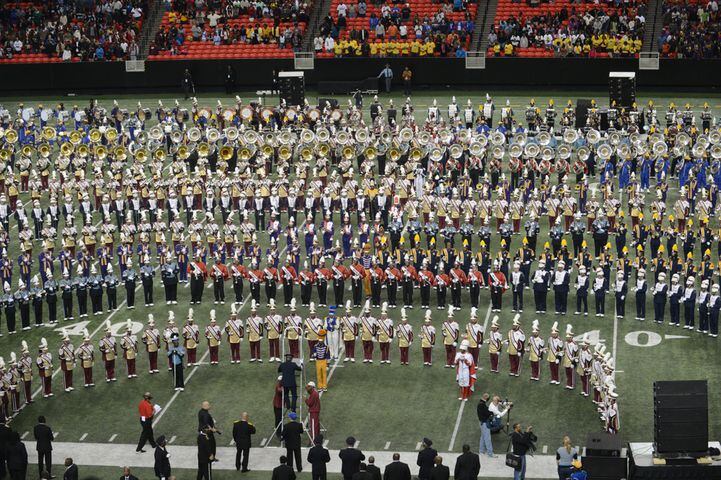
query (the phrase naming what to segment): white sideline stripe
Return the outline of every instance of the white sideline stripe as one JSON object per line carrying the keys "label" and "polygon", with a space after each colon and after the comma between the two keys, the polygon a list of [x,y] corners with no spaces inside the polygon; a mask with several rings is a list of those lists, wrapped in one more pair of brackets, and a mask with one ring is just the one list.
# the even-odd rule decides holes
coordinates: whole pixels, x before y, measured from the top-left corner
{"label": "white sideline stripe", "polygon": [[175,439],[176,441],[177,436],[175,435],[173,435],[168,442],[170,444],[174,443]]}
{"label": "white sideline stripe", "polygon": [[388,450],[390,448],[391,442],[389,441],[388,443],[387,441],[384,447],[385,450]]}
{"label": "white sideline stripe", "polygon": [[88,433],[84,433],[80,438],[79,441],[81,442],[85,440],[86,437],[87,439]]}
{"label": "white sideline stripe", "polygon": [[325,441],[324,439],[323,447],[326,448],[328,447],[329,441],[327,438]]}
{"label": "white sideline stripe", "polygon": [[542,449],[542,453],[545,454],[548,452],[548,446],[546,445],[544,445]]}
{"label": "white sideline stripe", "polygon": [[[181,392],[177,390],[165,406],[154,419],[152,426],[155,427],[177,398]],[[199,368],[196,364],[193,368],[188,375],[184,380],[186,386],[194,374]],[[200,363],[203,363],[209,355],[210,350],[206,350],[202,357],[200,359]],[[239,314],[250,296],[247,296],[238,308],[237,310]]]}
{"label": "white sideline stripe", "polygon": [[113,434],[109,439],[108,442],[110,443],[114,441],[114,440],[117,436],[117,434]]}
{"label": "white sideline stripe", "polygon": [[21,439],[23,440],[28,436],[30,432],[28,431],[27,431],[22,434]]}
{"label": "white sideline stripe", "polygon": [[360,444],[360,442],[361,441],[357,440],[354,445],[354,448],[358,449]]}
{"label": "white sideline stripe", "polygon": [[415,450],[420,450],[422,444],[420,443],[422,442],[418,442],[415,447]]}

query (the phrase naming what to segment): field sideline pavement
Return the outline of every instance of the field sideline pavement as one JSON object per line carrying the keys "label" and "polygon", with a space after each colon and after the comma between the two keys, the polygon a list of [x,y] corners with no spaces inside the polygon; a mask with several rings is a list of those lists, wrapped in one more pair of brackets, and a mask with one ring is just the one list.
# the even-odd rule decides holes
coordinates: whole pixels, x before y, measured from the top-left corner
{"label": "field sideline pavement", "polygon": [[[152,448],[144,454],[135,454],[135,445],[127,444],[119,444],[109,449],[107,444],[93,443],[53,442],[53,456],[57,459],[72,457],[75,463],[82,466],[139,467],[153,467],[153,459]],[[253,471],[270,471],[278,465],[279,455],[285,455],[285,449],[280,447],[257,448],[253,447],[250,454],[250,466]],[[526,478],[551,478],[557,475],[555,455],[537,455],[528,457]],[[172,469],[197,469],[197,447],[180,446],[168,445]],[[494,458],[481,456],[481,469],[479,477],[510,477],[511,469],[505,465],[505,455],[498,455]],[[235,457],[236,449],[231,447],[218,447],[217,455],[220,460],[212,466],[214,470],[235,470]],[[375,457],[375,463],[382,468],[392,461],[393,450],[385,451],[363,451],[367,458],[371,455]],[[408,463],[413,475],[417,475],[418,471],[416,460],[417,452],[399,452],[403,461]],[[331,461],[328,465],[328,473],[340,473],[341,465],[337,450],[330,450]],[[440,453],[445,463],[452,469],[459,453]],[[29,448],[29,464],[37,463],[37,452]],[[310,466],[305,460],[309,449],[303,447],[302,454],[304,469],[310,470]]]}

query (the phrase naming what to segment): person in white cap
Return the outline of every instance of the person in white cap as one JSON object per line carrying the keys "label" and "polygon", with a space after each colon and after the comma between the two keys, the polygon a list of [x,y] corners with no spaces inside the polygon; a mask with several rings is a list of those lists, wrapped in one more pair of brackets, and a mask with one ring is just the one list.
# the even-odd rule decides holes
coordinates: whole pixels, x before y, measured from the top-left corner
{"label": "person in white cap", "polygon": [[614,284],[615,300],[616,307],[615,312],[616,318],[621,319],[625,318],[625,302],[628,289],[627,283],[623,271],[618,271],[616,275],[616,280]]}
{"label": "person in white cap", "polygon": [[566,269],[566,263],[562,260],[557,263],[557,267],[553,274],[553,285],[555,305],[555,313],[558,315],[565,315],[567,310],[567,303],[570,281],[570,274]]}
{"label": "person in white cap", "polygon": [[554,322],[551,329],[551,334],[547,343],[547,348],[548,354],[547,359],[549,366],[551,379],[549,383],[558,385],[560,382],[560,363],[564,353],[564,345],[563,340],[559,337],[558,322]]}
{"label": "person in white cap", "polygon": [[653,288],[652,292],[654,308],[654,321],[658,324],[662,324],[664,318],[668,292],[668,286],[666,283],[666,273],[662,271],[658,273],[656,283]]}
{"label": "person in white cap", "polygon": [[299,358],[299,351],[300,347],[299,344],[303,330],[303,322],[301,317],[297,313],[296,302],[295,298],[291,298],[289,304],[289,312],[283,320],[284,324],[285,335],[288,341],[289,352],[293,358]]}
{"label": "person in white cap", "polygon": [[502,352],[503,344],[503,337],[499,330],[499,317],[496,314],[492,319],[490,328],[491,330],[488,337],[489,345],[490,369],[490,373],[499,373],[499,359]]}
{"label": "person in white cap", "polygon": [[381,308],[381,313],[376,324],[378,324],[377,337],[381,353],[381,357],[380,364],[390,364],[390,347],[394,334],[394,327],[392,319],[387,315],[388,303],[384,301]]}
{"label": "person in white cap", "polygon": [[719,313],[721,310],[721,297],[719,294],[719,284],[714,284],[711,288],[711,293],[708,304],[709,314],[709,336],[715,338],[718,336],[718,327]]}
{"label": "person in white cap", "polygon": [[575,388],[575,368],[578,363],[578,346],[574,339],[574,335],[572,330],[572,326],[568,323],[566,330],[566,340],[564,346],[562,365],[565,368],[566,384],[565,388],[571,390]]}
{"label": "person in white cap", "polygon": [[116,340],[113,334],[110,320],[106,320],[105,336],[99,340],[99,350],[101,353],[103,358],[106,375],[106,382],[116,381],[115,370],[115,361],[117,354]]}
{"label": "person in white cap", "polygon": [[551,280],[551,274],[546,268],[546,262],[542,257],[538,263],[538,267],[533,275],[532,282],[532,286],[534,293],[535,310],[537,314],[545,314],[547,307],[547,298],[548,290]]}
{"label": "person in white cap", "polygon": [[468,401],[471,395],[471,392],[475,382],[476,372],[476,368],[471,355],[468,351],[468,344],[467,340],[462,340],[460,347],[460,351],[455,355],[453,363],[456,369],[456,379],[460,389],[458,401]]}
{"label": "person in white cap", "polygon": [[599,267],[595,270],[596,276],[593,285],[594,298],[595,302],[595,313],[596,317],[603,317],[605,314],[605,305],[606,283],[605,274],[603,268]]}
{"label": "person in white cap", "polygon": [[581,379],[582,387],[581,395],[588,398],[590,394],[591,382],[590,383],[593,360],[593,356],[590,348],[589,337],[588,333],[585,333],[582,340],[580,350],[578,353],[578,359],[577,372]]}
{"label": "person in white cap", "polygon": [[197,351],[200,338],[200,334],[199,327],[194,322],[194,311],[192,307],[188,311],[186,322],[183,327],[181,335],[182,337],[187,356],[188,367],[195,365],[197,361]]}
{"label": "person in white cap", "polygon": [[526,281],[525,276],[521,270],[521,265],[519,261],[513,263],[513,269],[510,275],[510,283],[512,291],[512,299],[513,305],[512,312],[523,312],[523,294]]}
{"label": "person in white cap", "polygon": [[448,314],[448,318],[442,323],[442,333],[444,346],[446,354],[446,359],[445,368],[452,368],[456,352],[456,348],[460,335],[458,323],[454,319],[454,307],[449,305]]}
{"label": "person in white cap", "polygon": [[43,397],[48,398],[53,396],[52,389],[52,384],[53,362],[52,355],[49,351],[47,342],[45,338],[42,338],[38,350],[38,356],[35,361],[43,387]]}
{"label": "person in white cap", "polygon": [[489,275],[492,305],[492,311],[496,312],[500,312],[502,307],[502,294],[508,289],[508,285],[505,274],[500,269],[500,263],[496,259],[493,264],[493,270]]}
{"label": "person in white cap", "polygon": [[363,350],[363,363],[373,363],[373,353],[374,347],[373,342],[375,342],[378,329],[378,321],[372,316],[370,308],[370,300],[367,300],[364,306],[363,314],[360,316],[359,320],[361,332],[361,339]]}
{"label": "person in white cap", "polygon": [[145,346],[146,351],[148,354],[149,374],[154,374],[159,372],[158,367],[158,352],[160,348],[161,335],[155,324],[154,318],[153,314],[149,314],[147,325],[142,334],[141,340]]}
{"label": "person in white cap", "polygon": [[684,290],[682,300],[684,307],[684,315],[685,329],[693,330],[695,323],[694,315],[695,313],[697,292],[694,287],[695,279],[693,276],[689,276],[686,281],[686,287]]}
{"label": "person in white cap", "polygon": [[507,336],[508,352],[510,367],[509,375],[518,377],[521,364],[521,360],[524,352],[525,352],[525,343],[526,337],[524,332],[521,328],[520,318],[520,314],[516,314],[514,317],[511,330],[509,330]]}
{"label": "person in white cap", "polygon": [[530,379],[533,381],[540,381],[540,363],[543,357],[544,351],[545,343],[540,335],[539,320],[534,320],[532,324],[532,332],[531,336],[528,340],[528,345],[527,349],[529,353],[529,357],[531,369],[531,374]]}
{"label": "person in white cap", "polygon": [[409,349],[413,342],[414,337],[412,325],[409,325],[405,307],[401,308],[401,321],[396,328],[396,338],[397,336],[400,355],[400,361],[401,365],[409,365]]}
{"label": "person in white cap", "polygon": [[309,308],[309,314],[304,323],[304,335],[307,341],[309,353],[313,348],[319,339],[319,333],[323,328],[323,320],[316,315],[316,306],[314,302],[311,302]]}
{"label": "person in white cap", "polygon": [[269,312],[264,321],[268,340],[269,348],[270,362],[281,362],[280,353],[280,344],[283,333],[283,318],[276,310],[275,298],[269,298]]}
{"label": "person in white cap", "polygon": [[680,315],[681,303],[684,291],[680,282],[680,277],[678,273],[674,273],[671,277],[671,283],[668,290],[669,311],[670,317],[669,325],[678,327],[680,324]]}
{"label": "person in white cap", "polygon": [[73,371],[75,364],[75,355],[76,357],[75,349],[70,340],[67,330],[63,328],[62,331],[62,342],[59,349],[58,358],[59,358],[64,378],[64,385],[66,393],[74,390],[73,385]]}
{"label": "person in white cap", "polygon": [[478,365],[478,360],[480,347],[483,343],[484,339],[484,333],[483,326],[479,325],[477,311],[476,307],[472,307],[470,314],[470,321],[466,326],[466,335],[469,345],[469,353],[473,356],[474,364]]}
{"label": "person in white cap", "polygon": [[123,350],[127,368],[128,378],[131,379],[137,377],[136,370],[136,363],[138,348],[137,339],[135,335],[133,335],[133,322],[129,318],[126,323],[126,334],[121,338],[120,345]]}
{"label": "person in white cap", "polygon": [[431,309],[426,309],[424,323],[420,330],[421,342],[421,346],[424,366],[432,366],[432,350],[435,344],[436,338],[436,329],[432,324],[431,313]]}
{"label": "person in white cap", "polygon": [[257,305],[255,299],[251,299],[251,311],[249,316],[246,321],[246,329],[250,352],[250,363],[255,362],[262,363],[263,361],[261,355],[261,340],[264,335],[264,325],[263,320],[257,313]]}
{"label": "person in white cap", "polygon": [[345,353],[344,362],[355,362],[355,345],[358,334],[358,327],[357,318],[352,313],[351,300],[347,300],[346,302],[344,315],[339,318],[339,330],[340,330],[344,346]]}
{"label": "person in white cap", "polygon": [[641,321],[645,320],[646,314],[646,295],[648,287],[646,279],[645,269],[639,268],[637,272],[637,277],[636,284],[634,289],[635,293],[636,307],[636,320]]}

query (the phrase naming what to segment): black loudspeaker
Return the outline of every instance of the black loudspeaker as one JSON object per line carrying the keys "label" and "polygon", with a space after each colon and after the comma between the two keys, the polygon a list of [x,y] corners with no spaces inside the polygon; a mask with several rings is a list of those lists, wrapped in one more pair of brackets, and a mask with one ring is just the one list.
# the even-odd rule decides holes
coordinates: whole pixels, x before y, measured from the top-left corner
{"label": "black loudspeaker", "polygon": [[576,117],[575,124],[575,129],[586,127],[587,121],[588,110],[591,105],[591,100],[587,99],[578,99],[576,104],[575,117]]}
{"label": "black loudspeaker", "polygon": [[321,109],[325,108],[327,103],[330,103],[332,109],[337,109],[339,104],[337,99],[329,98],[319,98],[318,103],[318,107]]}
{"label": "black loudspeaker", "polygon": [[622,440],[616,435],[605,432],[592,432],[587,436],[586,447],[586,456],[615,457],[620,457],[622,449]]}
{"label": "black loudspeaker", "polygon": [[660,454],[676,453],[695,454],[701,454],[708,450],[708,385],[706,380],[699,381],[662,381],[654,383],[654,439],[655,453]]}
{"label": "black loudspeaker", "polygon": [[280,97],[281,101],[285,101],[288,106],[301,106],[305,104],[304,76],[303,72],[290,71],[286,72],[278,72],[278,81]]}
{"label": "black loudspeaker", "polygon": [[587,456],[583,456],[582,461],[583,468],[587,473],[589,479],[598,480],[619,480],[628,478],[627,457],[621,457]]}
{"label": "black loudspeaker", "polygon": [[609,92],[610,104],[615,101],[616,103],[616,108],[622,108],[620,107],[630,108],[635,101],[636,95],[636,81],[634,72],[609,72]]}

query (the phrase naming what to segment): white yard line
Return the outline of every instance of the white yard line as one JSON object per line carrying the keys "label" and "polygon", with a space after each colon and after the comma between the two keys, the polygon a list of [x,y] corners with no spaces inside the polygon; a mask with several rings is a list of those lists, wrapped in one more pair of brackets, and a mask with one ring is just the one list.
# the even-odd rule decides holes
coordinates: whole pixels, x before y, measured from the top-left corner
{"label": "white yard line", "polygon": [[545,454],[548,452],[548,446],[546,445],[544,445],[542,449],[542,453]]}
{"label": "white yard line", "polygon": [[108,442],[111,443],[114,441],[117,436],[117,434],[114,434],[109,438]]}
{"label": "white yard line", "polygon": [[384,450],[388,450],[390,448],[391,442],[389,441],[385,443]]}
{"label": "white yard line", "polygon": [[468,402],[461,401],[456,421],[452,435],[450,441],[448,450],[450,453],[453,449],[458,432],[461,422],[462,416],[465,406]]}
{"label": "white yard line", "polygon": [[422,443],[420,442],[418,442],[415,447],[415,450],[420,450],[420,449],[422,445]]}
{"label": "white yard line", "polygon": [[85,440],[87,438],[88,434],[89,433],[85,433],[80,437],[79,441],[81,442]]}
{"label": "white yard line", "polygon": [[177,436],[175,435],[173,435],[168,442],[170,444],[174,443],[177,438]]}
{"label": "white yard line", "polygon": [[[618,368],[617,348],[618,332],[618,318],[614,314],[613,342],[612,349],[613,360],[615,363],[615,367]],[[615,379],[615,372],[614,377]]]}
{"label": "white yard line", "polygon": [[21,437],[21,440],[23,440],[28,436],[30,432],[28,431],[27,431],[23,433]]}
{"label": "white yard line", "polygon": [[327,448],[329,444],[329,440],[327,439],[325,439],[323,443],[323,447],[326,448]]}

